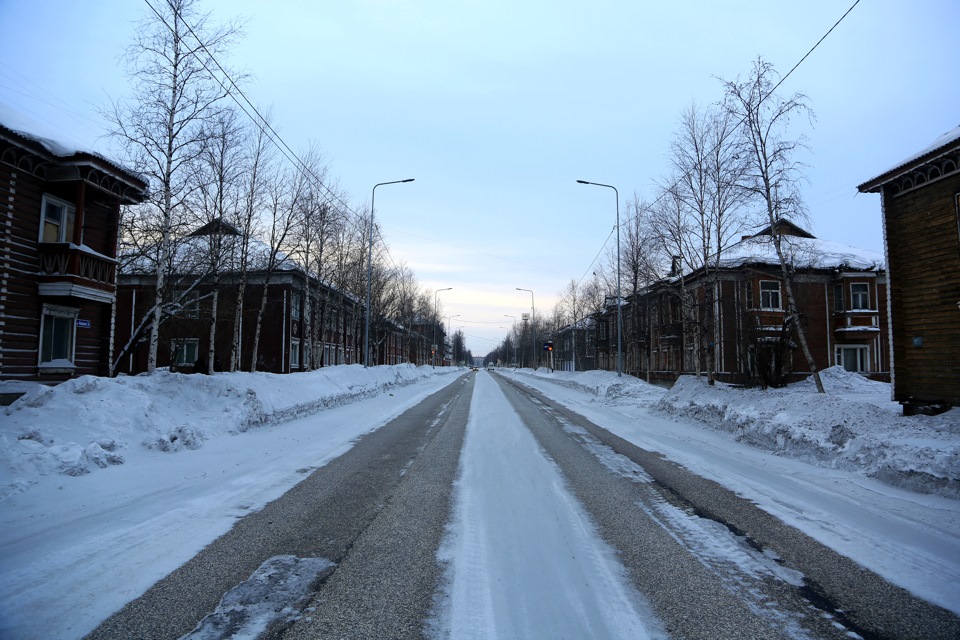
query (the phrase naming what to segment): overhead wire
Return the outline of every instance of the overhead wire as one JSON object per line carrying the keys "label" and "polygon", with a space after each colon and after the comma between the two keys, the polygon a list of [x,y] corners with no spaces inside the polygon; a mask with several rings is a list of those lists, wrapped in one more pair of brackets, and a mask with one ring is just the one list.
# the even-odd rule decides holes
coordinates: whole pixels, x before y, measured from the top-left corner
{"label": "overhead wire", "polygon": [[[848,15],[859,4],[860,0],[856,0],[844,13],[826,32],[801,58],[774,86],[766,95],[761,96],[759,104],[775,93],[783,83],[819,46]],[[689,177],[689,171],[685,176],[677,179],[666,189],[661,190],[661,193],[646,207],[653,207],[672,189],[676,187],[684,178]],[[577,282],[578,286],[590,271],[609,242],[612,235],[612,231],[598,253],[585,272]],[[706,155],[712,155],[719,147],[721,143],[716,143]],[[746,120],[745,116],[735,125],[734,130],[738,129]]]}

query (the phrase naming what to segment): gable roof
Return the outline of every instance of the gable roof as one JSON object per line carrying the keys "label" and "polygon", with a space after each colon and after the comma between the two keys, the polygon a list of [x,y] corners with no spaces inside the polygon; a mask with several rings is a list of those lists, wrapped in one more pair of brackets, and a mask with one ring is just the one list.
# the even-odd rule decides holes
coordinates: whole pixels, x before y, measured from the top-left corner
{"label": "gable roof", "polygon": [[[0,139],[37,155],[59,168],[84,166],[91,167],[120,181],[126,187],[120,192],[113,192],[127,202],[141,202],[147,197],[149,185],[145,178],[128,168],[76,143],[67,140],[67,135],[50,135],[49,125],[42,125],[0,101]],[[75,169],[68,173],[72,179],[79,179],[81,175],[72,176]]]}
{"label": "gable roof", "polygon": [[[807,236],[781,235],[781,242],[784,251],[790,255],[794,267],[802,269],[843,269],[867,271],[884,270],[885,261],[881,253],[855,247],[841,243],[818,239],[808,234]],[[720,268],[737,268],[749,265],[774,265],[779,267],[779,261],[771,234],[758,234],[747,238],[733,245],[724,251],[719,262]]]}
{"label": "gable roof", "polygon": [[863,183],[856,188],[862,193],[878,193],[883,185],[910,171],[952,151],[960,149],[960,125],[940,136],[925,148],[902,161],[892,168],[874,178]]}

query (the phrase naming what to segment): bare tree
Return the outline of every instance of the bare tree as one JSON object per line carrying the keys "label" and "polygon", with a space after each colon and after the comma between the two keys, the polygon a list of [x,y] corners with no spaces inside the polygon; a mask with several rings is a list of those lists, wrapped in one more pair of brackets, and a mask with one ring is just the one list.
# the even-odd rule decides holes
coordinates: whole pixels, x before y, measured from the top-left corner
{"label": "bare tree", "polygon": [[779,76],[770,64],[758,58],[746,80],[723,81],[728,111],[742,122],[742,136],[744,147],[749,154],[749,170],[746,183],[747,190],[763,204],[769,221],[774,246],[780,263],[788,305],[785,322],[793,327],[820,394],[825,392],[808,343],[793,288],[793,268],[783,247],[780,231],[780,222],[788,217],[802,217],[804,212],[799,190],[802,166],[794,157],[795,152],[804,147],[803,138],[788,138],[787,131],[791,118],[801,115],[812,116],[804,95],[797,93],[785,98],[773,92]]}
{"label": "bare tree", "polygon": [[[212,56],[222,57],[238,35],[237,26],[211,27],[206,16],[198,14],[195,0],[167,0],[159,4],[158,14],[148,16],[136,31],[135,41],[127,50],[128,71],[133,95],[131,101],[115,102],[106,114],[113,126],[112,133],[125,148],[131,165],[150,181],[152,197],[136,213],[144,216],[143,223],[153,228],[151,235],[159,239],[156,278],[156,303],[151,311],[148,371],[156,369],[160,325],[163,318],[163,299],[172,252],[172,239],[185,213],[185,202],[195,186],[194,168],[203,148],[208,124],[221,110],[225,89],[213,80],[205,67]],[[202,46],[193,34],[204,40]]]}
{"label": "bare tree", "polygon": [[264,179],[264,191],[266,214],[267,255],[261,260],[263,272],[262,277],[262,292],[259,308],[257,312],[251,356],[250,371],[256,371],[259,354],[260,335],[268,300],[269,287],[273,275],[280,266],[288,260],[282,250],[287,244],[287,239],[294,226],[304,183],[288,173],[275,170],[270,165]]}
{"label": "bare tree", "polygon": [[207,284],[210,290],[210,322],[208,337],[209,344],[206,362],[211,371],[218,360],[216,353],[216,331],[218,324],[221,280],[224,271],[233,271],[236,267],[235,253],[237,241],[230,223],[235,217],[239,204],[239,182],[242,169],[239,155],[241,138],[243,131],[235,111],[225,107],[205,130],[202,148],[197,168],[198,184],[191,202],[191,209],[206,230],[205,235],[197,239],[204,245],[207,267]]}
{"label": "bare tree", "polygon": [[742,184],[746,170],[746,154],[742,152],[737,134],[737,123],[726,109],[703,109],[694,104],[682,113],[681,125],[672,142],[670,156],[676,180],[673,186],[675,196],[683,204],[678,213],[690,221],[684,227],[689,236],[692,267],[702,269],[703,306],[692,301],[686,306],[691,313],[688,320],[695,333],[698,372],[701,353],[705,355],[708,382],[713,385],[715,372],[715,350],[721,334],[716,323],[719,310],[721,293],[717,277],[724,250],[737,239],[746,224],[745,192]]}
{"label": "bare tree", "polygon": [[242,319],[244,308],[244,302],[249,271],[253,265],[261,269],[264,265],[260,263],[264,256],[258,256],[257,265],[251,264],[251,242],[255,235],[262,207],[266,201],[267,181],[270,176],[270,165],[273,159],[274,146],[264,127],[257,127],[253,135],[248,137],[243,160],[243,182],[239,199],[237,214],[236,225],[240,232],[237,262],[239,271],[234,308],[233,329],[229,370],[234,371],[242,369],[241,355]]}

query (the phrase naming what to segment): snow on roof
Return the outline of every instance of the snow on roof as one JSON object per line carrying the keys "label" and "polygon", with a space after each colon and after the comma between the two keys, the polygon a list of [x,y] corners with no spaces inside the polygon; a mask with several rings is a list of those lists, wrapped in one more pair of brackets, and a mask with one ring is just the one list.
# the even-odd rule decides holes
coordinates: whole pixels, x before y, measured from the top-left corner
{"label": "snow on roof", "polygon": [[927,156],[934,156],[942,151],[946,151],[948,147],[960,141],[960,126],[957,127],[941,135],[926,147],[884,172],[858,186],[860,192],[870,191],[888,181],[884,178],[892,178],[907,167],[922,159],[928,159]]}
{"label": "snow on roof", "polygon": [[0,129],[8,131],[27,143],[33,142],[39,145],[52,156],[63,159],[72,158],[76,156],[88,156],[99,160],[120,171],[145,183],[146,179],[141,176],[136,172],[106,157],[79,141],[69,134],[57,129],[55,125],[40,122],[21,112],[0,100]]}
{"label": "snow on roof", "polygon": [[[870,271],[885,269],[884,256],[878,252],[855,247],[841,243],[812,238],[781,235],[783,249],[796,268],[832,269],[839,268]],[[757,235],[745,239],[727,249],[721,254],[719,266],[725,268],[735,268],[750,264],[780,265],[771,235]]]}

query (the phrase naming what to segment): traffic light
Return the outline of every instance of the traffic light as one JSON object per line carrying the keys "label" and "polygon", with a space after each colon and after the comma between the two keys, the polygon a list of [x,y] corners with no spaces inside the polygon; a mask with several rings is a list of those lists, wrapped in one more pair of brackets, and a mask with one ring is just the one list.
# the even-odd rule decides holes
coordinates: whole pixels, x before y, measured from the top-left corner
{"label": "traffic light", "polygon": [[543,344],[543,350],[549,352],[553,351],[553,341],[548,341]]}

